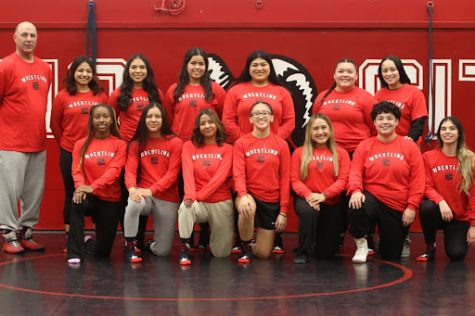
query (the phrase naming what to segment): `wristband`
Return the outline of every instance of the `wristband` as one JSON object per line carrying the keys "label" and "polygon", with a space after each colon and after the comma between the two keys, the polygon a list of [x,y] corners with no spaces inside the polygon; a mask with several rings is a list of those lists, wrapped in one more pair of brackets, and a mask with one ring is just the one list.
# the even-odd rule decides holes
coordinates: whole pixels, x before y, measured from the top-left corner
{"label": "wristband", "polygon": [[284,216],[282,217],[287,217],[287,214],[280,212],[279,215]]}

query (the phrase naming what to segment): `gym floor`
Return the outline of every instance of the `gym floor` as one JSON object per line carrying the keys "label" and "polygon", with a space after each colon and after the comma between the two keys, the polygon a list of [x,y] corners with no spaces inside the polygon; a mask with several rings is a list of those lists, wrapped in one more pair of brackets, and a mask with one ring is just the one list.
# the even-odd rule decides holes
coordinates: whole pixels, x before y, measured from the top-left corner
{"label": "gym floor", "polygon": [[444,254],[442,235],[438,236],[438,251],[435,262],[419,263],[414,259],[424,251],[423,234],[411,233],[411,257],[397,262],[381,261],[376,254],[365,264],[352,264],[351,259],[354,249],[353,241],[347,238],[342,253],[335,261],[314,260],[304,265],[294,265],[292,250],[297,244],[297,234],[288,233],[284,236],[285,254],[274,256],[269,260],[254,260],[248,265],[238,265],[234,256],[223,259],[213,258],[209,253],[197,253],[192,255],[192,265],[184,268],[178,265],[178,241],[176,241],[171,256],[160,258],[147,253],[142,264],[131,264],[123,261],[122,235],[117,236],[113,252],[109,260],[89,258],[77,268],[68,266],[65,255],[60,253],[65,241],[62,233],[36,233],[36,240],[47,245],[46,253],[29,252],[23,255],[0,254],[0,315],[195,315],[334,315],[338,314],[365,315],[383,314],[390,315],[475,315],[475,259],[472,249],[464,262],[450,262]]}

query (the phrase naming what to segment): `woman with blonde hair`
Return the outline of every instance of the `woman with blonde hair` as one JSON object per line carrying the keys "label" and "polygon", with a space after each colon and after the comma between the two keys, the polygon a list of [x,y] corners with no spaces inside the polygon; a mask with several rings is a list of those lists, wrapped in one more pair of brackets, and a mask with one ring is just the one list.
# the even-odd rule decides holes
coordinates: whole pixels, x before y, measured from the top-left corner
{"label": "woman with blonde hair", "polygon": [[295,210],[299,218],[299,244],[295,263],[300,264],[306,263],[310,254],[318,258],[331,258],[335,256],[339,246],[341,227],[345,221],[347,209],[343,192],[347,184],[350,165],[349,153],[335,143],[333,127],[329,118],[323,114],[314,114],[307,125],[304,145],[296,149],[292,155],[291,168],[291,182],[292,188],[296,194],[294,201]]}

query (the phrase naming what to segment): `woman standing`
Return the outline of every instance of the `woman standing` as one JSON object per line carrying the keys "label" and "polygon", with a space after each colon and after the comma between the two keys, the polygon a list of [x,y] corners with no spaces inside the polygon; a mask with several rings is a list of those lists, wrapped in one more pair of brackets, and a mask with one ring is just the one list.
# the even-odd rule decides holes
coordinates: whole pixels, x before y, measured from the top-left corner
{"label": "woman standing", "polygon": [[143,54],[138,53],[131,56],[126,63],[123,75],[123,81],[120,87],[113,91],[109,99],[109,104],[113,106],[116,111],[120,126],[120,131],[123,138],[127,143],[131,141],[137,129],[137,124],[146,105],[150,103],[160,103],[163,98],[161,91],[157,88],[154,77],[154,73],[149,61]]}
{"label": "woman standing", "polygon": [[428,200],[423,201],[420,212],[421,222],[426,244],[426,252],[416,259],[420,262],[432,261],[435,257],[436,247],[435,243],[437,230],[443,228],[445,250],[448,257],[452,260],[463,260],[468,252],[468,246],[475,243],[475,192],[473,163],[474,165],[474,154],[465,146],[464,133],[461,122],[455,117],[448,116],[441,121],[437,134],[438,143],[440,148],[423,153],[426,172],[426,185],[425,196]]}
{"label": "woman standing", "polygon": [[380,255],[385,260],[394,260],[400,258],[405,238],[408,232],[409,226],[414,222],[423,194],[425,183],[425,178],[422,157],[418,147],[414,142],[396,134],[395,130],[400,117],[400,111],[397,106],[389,102],[384,101],[375,105],[371,113],[378,135],[361,142],[354,153],[349,178],[348,193],[351,197],[349,203],[350,208],[349,212],[350,232],[355,240],[357,248],[353,260],[354,264],[366,262],[368,251],[366,236],[375,224],[378,225],[380,237]]}
{"label": "woman standing", "polygon": [[182,141],[174,135],[168,124],[165,113],[161,105],[153,103],[145,107],[140,118],[134,138],[129,146],[125,176],[125,183],[129,194],[128,203],[125,211],[124,222],[125,254],[126,260],[133,263],[142,261],[140,253],[136,248],[136,238],[139,222],[139,216],[152,213],[154,224],[154,241],[149,245],[151,250],[155,255],[162,256],[168,255],[170,251],[176,226],[179,197],[178,196],[177,179],[181,163],[181,157]]}
{"label": "woman standing", "polygon": [[401,112],[401,118],[395,132],[402,136],[406,136],[417,142],[420,138],[423,132],[425,122],[428,116],[425,98],[421,91],[416,87],[412,85],[410,80],[399,57],[390,55],[383,58],[378,68],[378,76],[382,88],[376,92],[375,97],[378,101],[388,101],[393,103],[398,106]]}
{"label": "woman standing", "polygon": [[195,223],[209,222],[211,231],[210,240],[210,249],[215,257],[225,257],[230,254],[232,245],[233,227],[234,218],[233,213],[233,203],[230,191],[229,182],[231,174],[233,146],[225,143],[226,136],[221,122],[215,112],[209,108],[200,111],[195,121],[195,127],[193,131],[192,140],[184,144],[182,154],[183,172],[185,188],[185,196],[178,212],[178,217],[181,246],[180,265],[191,265],[186,246],[189,241]]}
{"label": "woman standing", "polygon": [[[253,254],[260,258],[268,258],[272,251],[275,233],[284,231],[287,223],[287,217],[290,189],[290,155],[287,143],[281,138],[271,132],[271,125],[274,119],[271,105],[262,101],[258,101],[250,107],[248,120],[253,126],[252,132],[243,136],[237,140],[234,147],[233,162],[233,174],[235,189],[237,193],[236,204],[239,215],[238,222],[239,232],[243,245],[243,250],[239,259],[238,263],[249,263]],[[256,242],[251,250],[251,240],[253,236],[254,226],[257,228]]]}
{"label": "woman standing", "polygon": [[[235,85],[227,93],[224,106],[223,117],[223,122],[226,132],[229,137],[229,142],[233,143],[240,137],[252,131],[253,126],[249,119],[250,108],[258,101],[262,101],[270,105],[273,115],[273,121],[271,124],[271,131],[285,140],[289,138],[295,127],[295,116],[293,100],[290,94],[282,85],[277,77],[270,55],[266,51],[256,50],[249,55],[245,65]],[[281,234],[277,234],[274,253],[280,254],[284,252]],[[240,247],[238,239],[236,246],[233,250],[239,252]]]}
{"label": "woman standing", "polygon": [[53,101],[50,126],[53,134],[60,147],[60,168],[63,180],[65,195],[63,211],[63,215],[66,237],[69,231],[70,216],[73,193],[75,189],[73,180],[71,167],[72,161],[72,153],[75,142],[87,135],[87,129],[90,110],[93,105],[100,104],[105,104],[107,101],[107,96],[98,82],[96,69],[89,58],[85,56],[78,56],[72,63],[66,74],[64,82],[64,89],[60,91]]}
{"label": "woman standing", "polygon": [[208,58],[206,53],[200,48],[192,48],[186,52],[178,80],[167,91],[165,102],[165,109],[172,128],[176,135],[184,141],[190,140],[192,135],[194,126],[193,123],[199,112],[203,109],[209,108],[213,109],[221,118],[224,100],[226,94],[223,88],[209,78],[208,67]]}
{"label": "woman standing", "polygon": [[350,59],[341,59],[336,63],[334,74],[334,81],[329,89],[319,94],[313,105],[313,114],[322,113],[329,117],[334,127],[336,143],[347,151],[351,157],[358,144],[362,141],[370,137],[374,130],[374,126],[370,115],[373,105],[377,102],[375,98],[366,91],[356,86],[356,82],[358,77],[357,72],[358,68],[355,62]]}
{"label": "woman standing", "polygon": [[349,154],[335,143],[333,127],[328,117],[323,114],[314,114],[307,125],[304,145],[293,152],[291,166],[291,184],[296,195],[294,201],[295,210],[299,218],[299,244],[296,257],[293,261],[298,264],[306,263],[310,255],[314,255],[318,258],[330,259],[334,257],[338,250],[340,239],[341,228],[346,219],[347,205],[343,193],[347,183],[350,164]]}
{"label": "woman standing", "polygon": [[95,222],[96,241],[92,250],[96,256],[108,256],[112,248],[116,233],[117,226],[121,213],[121,191],[118,179],[124,165],[126,157],[126,143],[121,140],[116,121],[114,111],[109,105],[99,104],[91,107],[88,125],[88,136],[75,143],[73,151],[72,174],[76,189],[73,195],[73,204],[70,217],[70,232],[68,237],[67,250],[68,263],[78,264],[84,259],[86,252],[84,236],[84,216],[91,216]]}

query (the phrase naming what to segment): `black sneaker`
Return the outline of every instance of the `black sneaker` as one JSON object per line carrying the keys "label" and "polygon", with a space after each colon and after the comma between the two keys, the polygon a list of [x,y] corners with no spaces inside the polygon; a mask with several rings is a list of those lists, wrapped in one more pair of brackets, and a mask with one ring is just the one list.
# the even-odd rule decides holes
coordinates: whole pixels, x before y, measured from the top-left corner
{"label": "black sneaker", "polygon": [[124,250],[125,260],[131,263],[139,263],[143,261],[141,254],[136,251],[136,242],[134,241],[124,241]]}
{"label": "black sneaker", "polygon": [[294,259],[294,263],[297,264],[306,264],[308,260],[308,256],[304,254],[297,254],[295,258]]}

